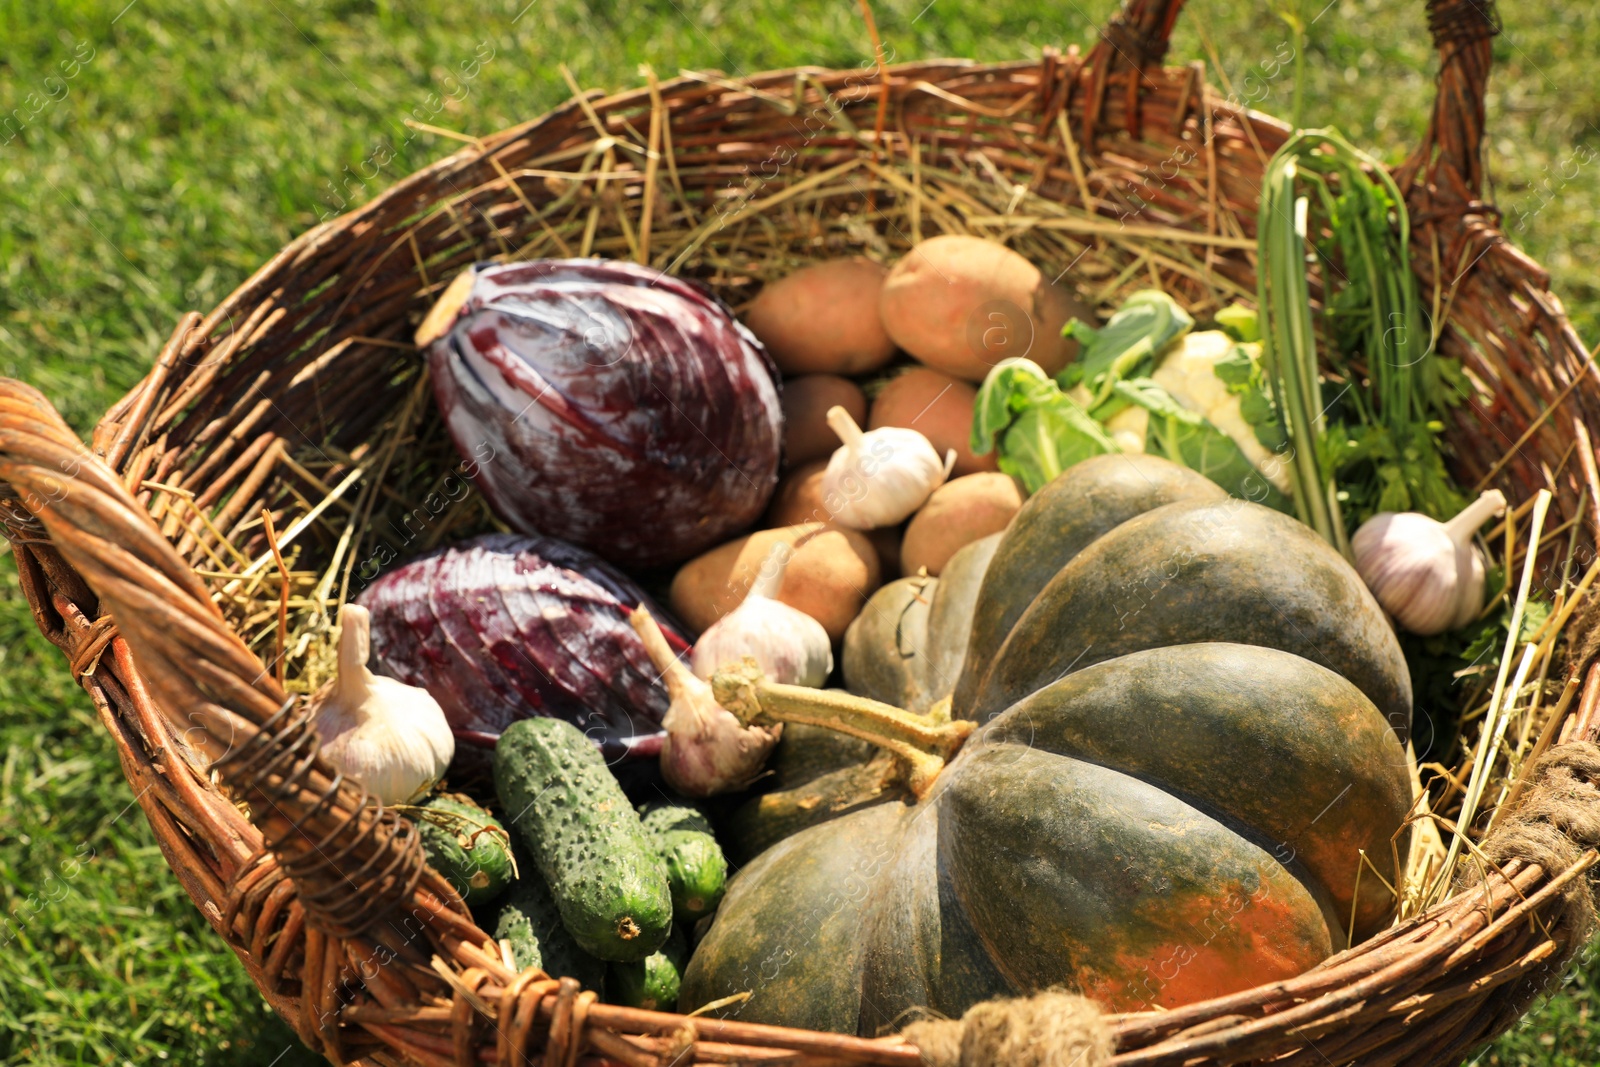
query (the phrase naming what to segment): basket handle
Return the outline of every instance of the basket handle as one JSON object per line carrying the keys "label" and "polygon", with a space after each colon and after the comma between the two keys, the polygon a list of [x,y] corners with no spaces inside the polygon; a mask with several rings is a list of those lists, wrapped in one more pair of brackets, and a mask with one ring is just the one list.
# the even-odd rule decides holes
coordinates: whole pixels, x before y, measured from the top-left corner
{"label": "basket handle", "polygon": [[[203,583],[181,559],[109,466],[87,449],[40,392],[19,381],[0,378],[0,526],[19,554],[49,559],[50,583],[92,619],[108,619],[125,641],[135,666],[177,738],[205,755],[234,795],[245,800],[268,849],[295,884],[309,924],[334,937],[354,936],[410,900],[424,869],[419,839],[409,821],[369,800],[365,789],[338,774],[317,756],[318,742],[302,707],[279,687],[272,673],[230,629]],[[43,602],[32,604],[36,613],[56,610]]]}
{"label": "basket handle", "polygon": [[1428,27],[1442,59],[1433,111],[1421,145],[1395,172],[1402,188],[1407,188],[1417,173],[1426,170],[1435,175],[1434,185],[1440,190],[1458,194],[1460,201],[1475,202],[1483,189],[1482,145],[1484,130],[1487,81],[1492,62],[1492,39],[1501,32],[1501,23],[1493,0],[1428,0]]}
{"label": "basket handle", "polygon": [[[1433,112],[1424,140],[1402,170],[1411,175],[1431,162],[1448,165],[1460,178],[1469,200],[1481,194],[1483,174],[1481,158],[1487,80],[1492,61],[1492,39],[1502,28],[1493,0],[1426,0],[1428,26],[1441,61]],[[1139,137],[1140,110],[1137,105],[1143,70],[1163,61],[1183,0],[1129,0],[1108,22],[1087,61],[1092,73],[1083,121],[1083,140],[1089,144],[1102,112],[1108,83],[1115,74],[1126,73],[1125,85],[1129,106],[1124,109],[1129,133]]]}

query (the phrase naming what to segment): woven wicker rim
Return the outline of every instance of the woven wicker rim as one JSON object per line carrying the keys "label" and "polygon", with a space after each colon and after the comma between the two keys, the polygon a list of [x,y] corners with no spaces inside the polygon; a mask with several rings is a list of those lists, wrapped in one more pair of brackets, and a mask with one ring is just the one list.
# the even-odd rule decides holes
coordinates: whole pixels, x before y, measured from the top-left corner
{"label": "woven wicker rim", "polygon": [[[183,495],[228,530],[264,505],[280,510],[296,424],[313,423],[358,466],[362,443],[384,413],[419,396],[409,331],[453,269],[491,252],[538,245],[542,210],[577,203],[612,237],[667,265],[716,250],[715,232],[693,249],[649,251],[650,200],[669,185],[714,199],[784,148],[786,167],[762,188],[791,191],[847,165],[897,166],[910,151],[983,155],[998,173],[1056,200],[1091,204],[1128,237],[1181,234],[1216,277],[1249,290],[1256,179],[1287,127],[1216,96],[1199,66],[1159,67],[1181,0],[1129,0],[1088,56],[1046,50],[1041,61],[987,66],[949,60],[847,72],[805,68],[739,80],[692,76],[611,97],[582,96],[545,117],[474,143],[294,241],[207,316],[186,315],[145,380],[105,415],[87,451],[35,390],[0,382],[0,510],[38,626],[64,652],[115,739],[126,774],[175,874],[278,1011],[329,1058],[383,1064],[574,1063],[581,1053],[628,1065],[752,1061],[787,1050],[802,1062],[921,1063],[918,1051],[897,1038],[871,1040],[604,1006],[573,982],[509,970],[448,885],[423,865],[412,827],[316,760],[314,740],[278,682],[224,621],[192,567],[214,538],[178,517]],[[1293,980],[1169,1012],[1111,1016],[1117,1064],[1451,1063],[1516,1021],[1544,972],[1563,966],[1583,932],[1559,921],[1594,856],[1559,871],[1514,859],[1482,884]],[[1484,401],[1464,407],[1451,434],[1459,480],[1499,484],[1515,500],[1548,486],[1569,518],[1583,493],[1600,500],[1590,428],[1600,413],[1600,380],[1540,268],[1506,241],[1480,192],[1483,104],[1495,15],[1476,0],[1429,0],[1429,25],[1443,58],[1434,113],[1422,146],[1395,171],[1411,207],[1421,283],[1449,325],[1440,342],[1486,388]],[[618,153],[604,190],[550,176],[580,171],[576,149],[599,135],[649,146],[640,168]],[[1563,745],[1600,735],[1600,668],[1585,664],[1584,687],[1558,738]],[[789,106],[831,107],[861,132],[797,137]],[[723,219],[738,223],[760,199],[744,198]],[[642,137],[637,126],[659,112],[670,118]]]}

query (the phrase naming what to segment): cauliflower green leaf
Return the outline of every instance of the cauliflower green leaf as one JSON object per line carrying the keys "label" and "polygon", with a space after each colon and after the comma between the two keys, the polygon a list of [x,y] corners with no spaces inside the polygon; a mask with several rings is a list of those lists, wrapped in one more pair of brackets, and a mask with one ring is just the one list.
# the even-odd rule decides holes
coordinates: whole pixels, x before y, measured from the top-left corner
{"label": "cauliflower green leaf", "polygon": [[999,469],[1021,481],[1029,493],[1036,492],[1070,466],[1091,456],[1120,451],[1108,433],[1086,410],[1065,393],[1045,371],[1030,360],[1018,358],[1003,361],[990,370],[976,397],[970,444],[974,453],[981,455],[997,448]]}

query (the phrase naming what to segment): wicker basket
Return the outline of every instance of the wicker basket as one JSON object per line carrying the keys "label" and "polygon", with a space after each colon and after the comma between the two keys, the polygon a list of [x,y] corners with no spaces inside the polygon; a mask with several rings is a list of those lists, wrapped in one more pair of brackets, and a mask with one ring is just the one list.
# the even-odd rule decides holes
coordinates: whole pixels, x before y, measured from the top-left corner
{"label": "wicker basket", "polygon": [[[262,509],[305,567],[328,568],[375,548],[386,479],[439,475],[453,460],[430,421],[412,327],[461,264],[502,255],[609,253],[703,274],[737,302],[772,270],[857,247],[890,255],[959,214],[967,228],[987,227],[1046,265],[1075,245],[1125,252],[1134,285],[1151,275],[1200,311],[1253,287],[1254,208],[1260,171],[1289,130],[1212,92],[1200,66],[1160,66],[1180,0],[1131,0],[1087,56],[1047,50],[1040,61],[986,66],[955,60],[856,70],[799,69],[734,80],[692,76],[615,96],[583,95],[545,117],[474,143],[293,242],[207,316],[187,315],[143,382],[104,416],[87,451],[36,391],[0,381],[0,510],[38,626],[63,650],[117,742],[123,768],[176,876],[276,1009],[332,1061],[422,1065],[737,1062],[920,1064],[923,1054],[898,1036],[871,1040],[605,1006],[571,981],[509,970],[452,890],[423,864],[413,827],[328,770],[285,682],[255,654],[261,623],[226,616],[227,590],[273,567]],[[1591,785],[1600,673],[1580,661],[1584,684],[1552,750],[1566,802],[1499,829],[1509,859],[1475,886],[1296,979],[1168,1012],[1104,1017],[1116,1064],[1452,1063],[1511,1025],[1568,961],[1592,924],[1588,879],[1600,802]],[[1449,431],[1460,482],[1494,481],[1517,501],[1546,486],[1567,518],[1600,496],[1589,426],[1600,426],[1600,381],[1540,267],[1505,241],[1492,206],[1480,201],[1483,104],[1495,18],[1478,0],[1429,0],[1429,25],[1442,56],[1436,106],[1423,144],[1395,173],[1410,202],[1423,296],[1447,322],[1440,343],[1485,389]],[[1028,220],[915,196],[924,168],[942,161],[1010,191],[1099,213]],[[469,508],[433,514],[431,542],[487,518]],[[329,509],[371,518],[354,541],[326,536]],[[574,248],[550,224],[577,219],[583,236]],[[665,248],[663,218],[695,236]],[[736,249],[764,241],[760,265]],[[230,544],[251,563],[217,555]]]}

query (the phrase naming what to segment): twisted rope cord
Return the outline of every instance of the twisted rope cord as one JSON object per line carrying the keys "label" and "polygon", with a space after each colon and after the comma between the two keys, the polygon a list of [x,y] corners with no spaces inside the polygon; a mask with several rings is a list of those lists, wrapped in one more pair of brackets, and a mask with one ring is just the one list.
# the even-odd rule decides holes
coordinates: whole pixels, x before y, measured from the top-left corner
{"label": "twisted rope cord", "polygon": [[[1541,867],[1551,877],[1577,865],[1587,851],[1600,850],[1600,745],[1579,740],[1552,749],[1529,770],[1528,786],[1519,805],[1502,817],[1504,821],[1480,848],[1491,863],[1501,866],[1514,859]],[[1492,993],[1501,1006],[1519,1017],[1540,995],[1561,979],[1574,955],[1586,944],[1596,929],[1596,890],[1600,885],[1600,870],[1592,867],[1583,877],[1573,879],[1563,890],[1545,926],[1558,948],[1549,959],[1520,979]],[[1457,881],[1455,893],[1467,892],[1482,882],[1486,869],[1469,863]]]}
{"label": "twisted rope cord", "polygon": [[1009,1067],[1102,1067],[1110,1061],[1113,1051],[1112,1031],[1096,1003],[1081,996],[1060,991],[1048,991],[1027,997],[983,1002],[972,1007],[958,1020],[927,1020],[909,1024],[900,1034],[917,1048],[926,1067],[991,1067],[1003,1064]]}

